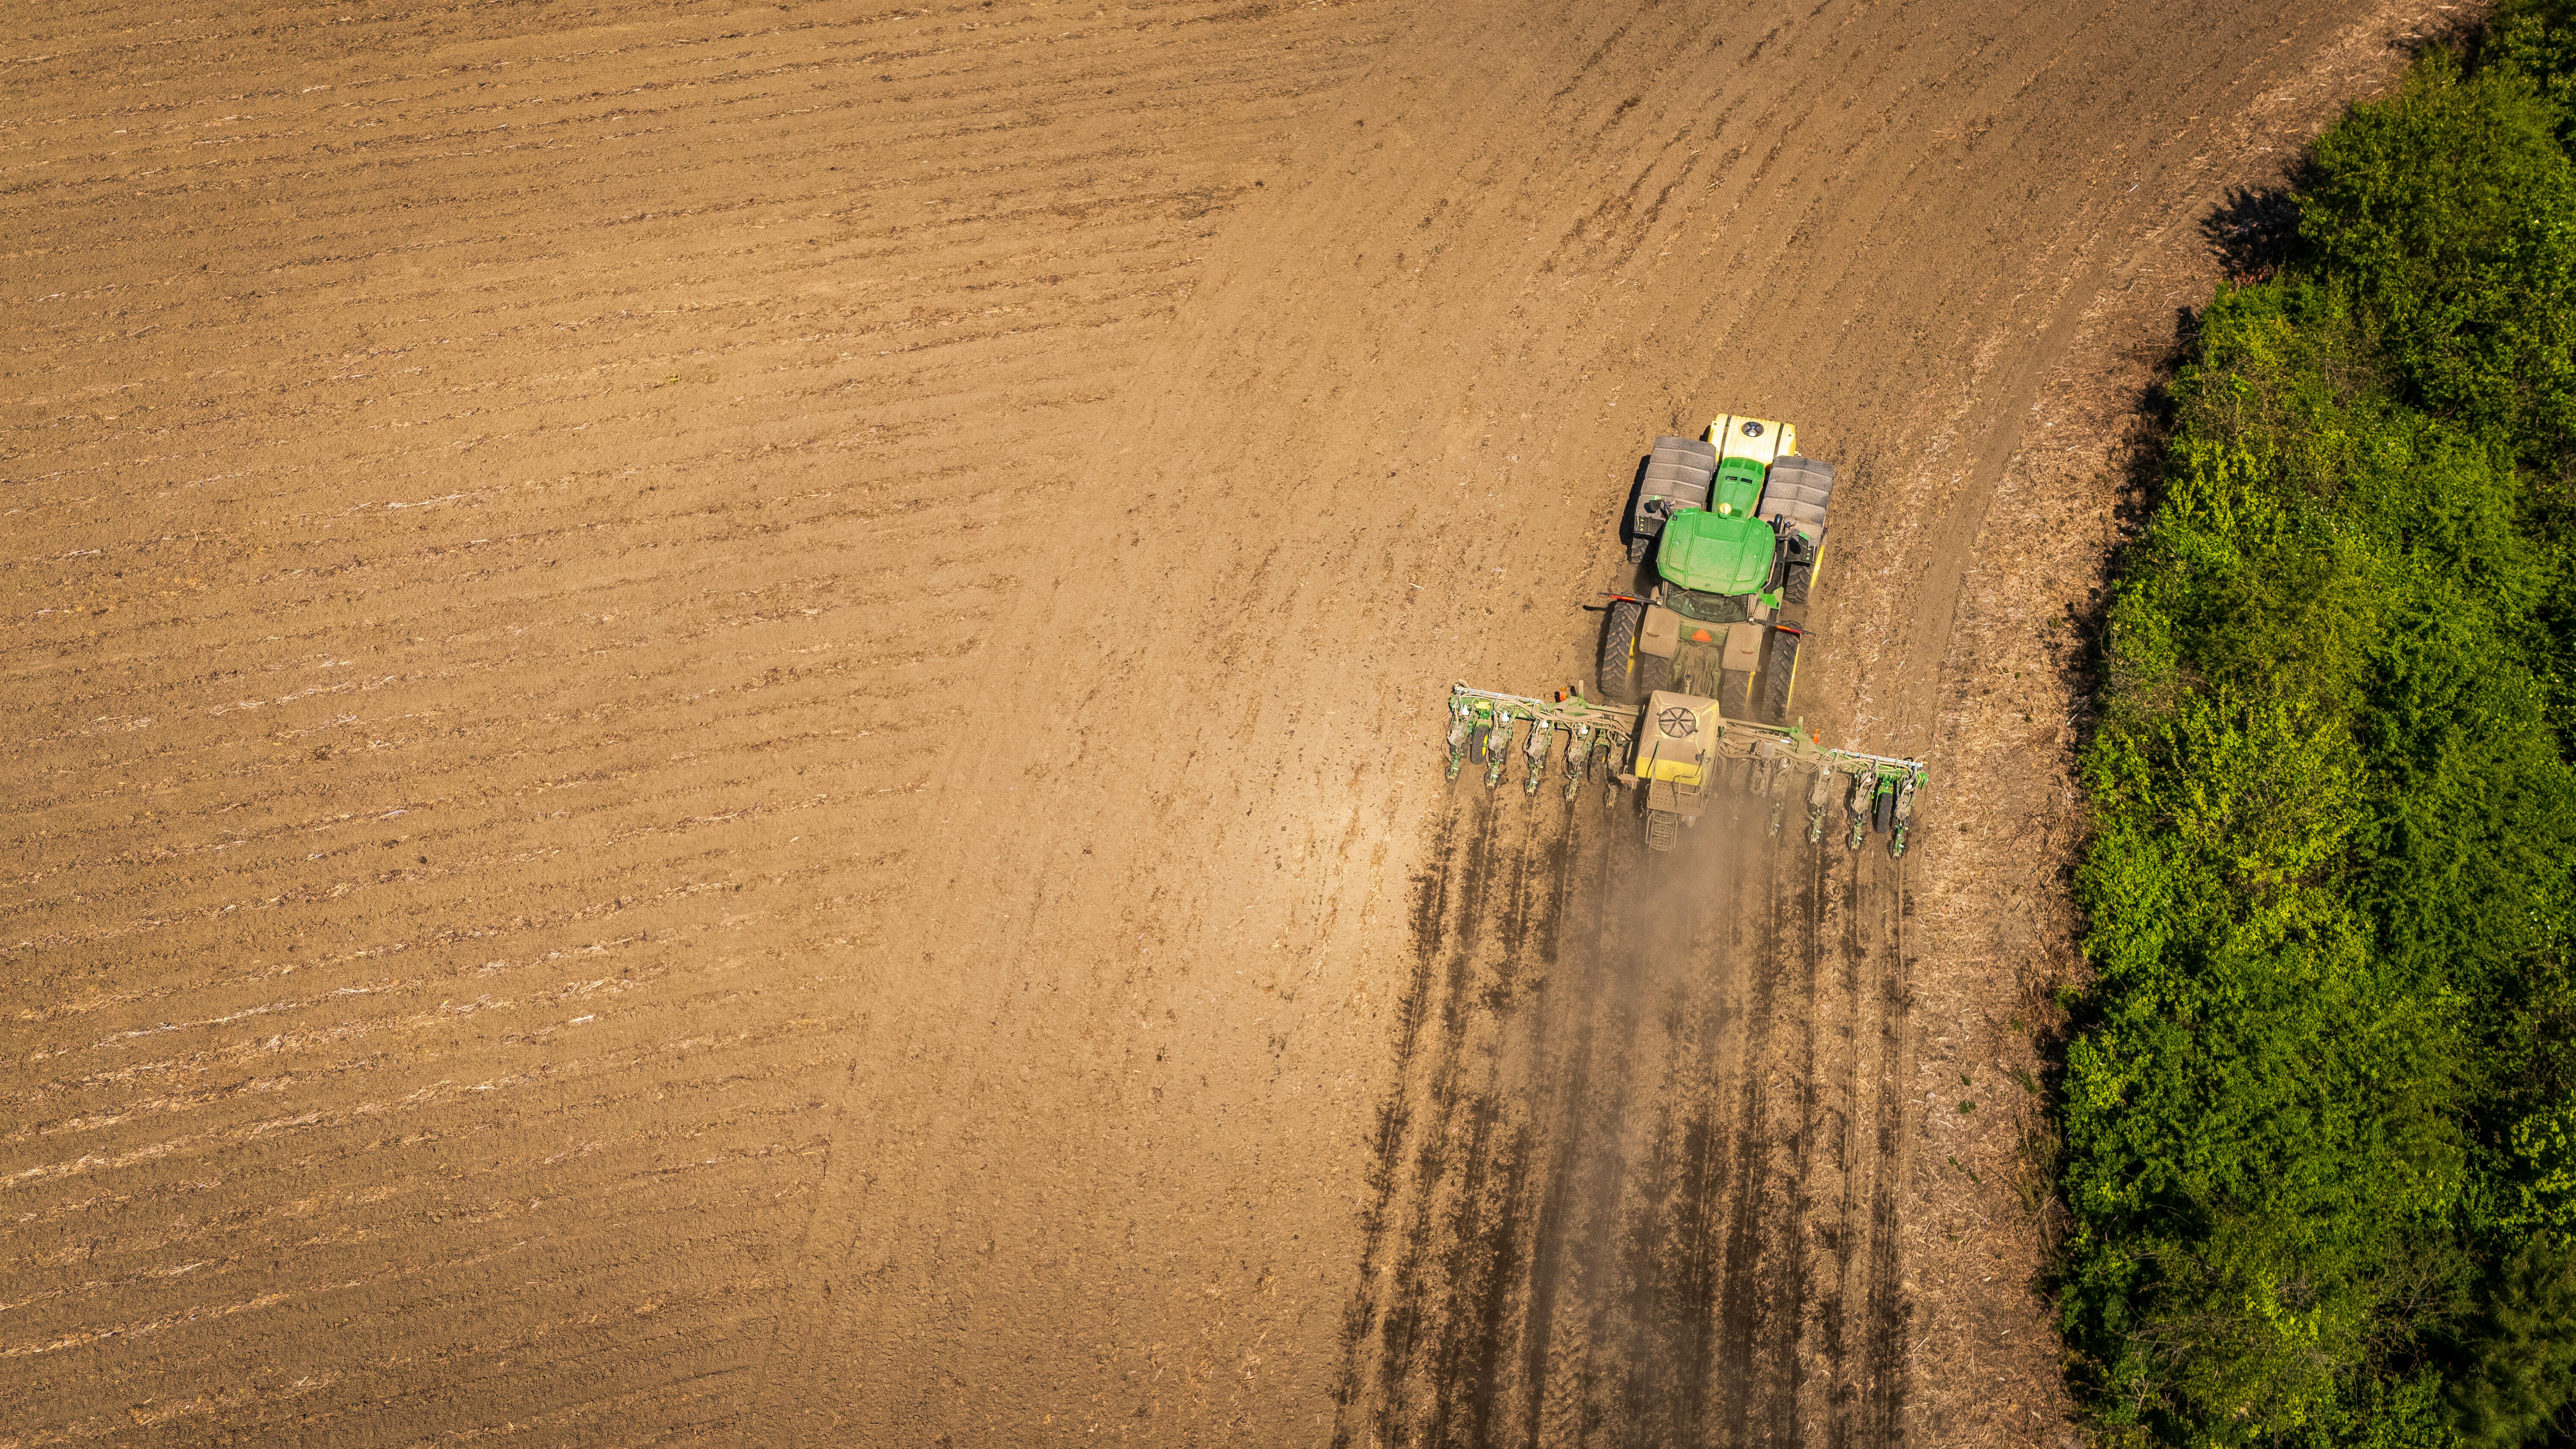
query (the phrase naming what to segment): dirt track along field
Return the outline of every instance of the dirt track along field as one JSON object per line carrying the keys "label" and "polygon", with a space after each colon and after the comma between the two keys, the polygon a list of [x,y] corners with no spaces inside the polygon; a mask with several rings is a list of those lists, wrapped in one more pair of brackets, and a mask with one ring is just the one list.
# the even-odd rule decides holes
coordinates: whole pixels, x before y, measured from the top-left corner
{"label": "dirt track along field", "polygon": [[[1033,5],[544,7],[404,13],[102,5],[31,15],[0,78],[8,610],[7,1154],[0,1158],[0,1443],[818,1443],[2056,1443],[2065,1429],[2012,1171],[2018,1000],[2053,967],[2072,634],[2116,526],[2123,419],[2211,265],[2198,224],[2231,184],[2262,184],[2342,99],[2381,82],[2422,7],[2214,5]],[[1786,417],[1843,472],[1803,704],[1831,742],[1925,753],[1937,773],[1913,856],[1758,846],[1719,819],[1651,861],[1628,815],[1439,781],[1447,682],[1536,691],[1582,679],[1626,471],[1647,438],[1734,406]]]}

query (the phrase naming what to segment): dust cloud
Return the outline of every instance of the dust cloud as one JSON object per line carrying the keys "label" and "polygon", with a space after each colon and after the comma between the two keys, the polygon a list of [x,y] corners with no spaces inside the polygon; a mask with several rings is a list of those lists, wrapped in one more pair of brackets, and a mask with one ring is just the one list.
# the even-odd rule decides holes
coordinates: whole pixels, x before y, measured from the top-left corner
{"label": "dust cloud", "polygon": [[1430,870],[1416,883],[1412,976],[1398,1017],[1398,1086],[1380,1103],[1361,1283],[1346,1313],[1338,1443],[1848,1441],[1901,1415],[1902,1308],[1889,1241],[1895,1134],[1866,1127],[1895,1103],[1863,1086],[1883,1070],[1901,1003],[1886,945],[1850,928],[1886,920],[1896,872],[1828,842],[1809,847],[1799,817],[1770,837],[1765,802],[1728,794],[1668,855],[1648,851],[1632,795],[1605,809],[1593,789],[1571,807],[1469,782],[1456,786]]}

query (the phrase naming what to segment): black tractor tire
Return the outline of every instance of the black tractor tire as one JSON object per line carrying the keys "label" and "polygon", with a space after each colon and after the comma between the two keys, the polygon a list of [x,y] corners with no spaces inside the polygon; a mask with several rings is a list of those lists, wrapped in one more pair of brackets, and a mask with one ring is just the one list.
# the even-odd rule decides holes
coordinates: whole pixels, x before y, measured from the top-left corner
{"label": "black tractor tire", "polygon": [[1644,606],[1634,600],[1614,600],[1606,610],[1597,671],[1597,688],[1605,701],[1630,705],[1642,697],[1637,688],[1639,657],[1636,647],[1642,629]]}
{"label": "black tractor tire", "polygon": [[1722,713],[1738,719],[1750,717],[1752,711],[1752,673],[1744,670],[1721,670],[1717,699]]}
{"label": "black tractor tire", "polygon": [[1809,558],[1790,565],[1785,571],[1781,593],[1783,603],[1801,605],[1808,603],[1815,574],[1821,562],[1821,548],[1817,553]]}
{"label": "black tractor tire", "polygon": [[1793,633],[1776,629],[1771,636],[1761,719],[1770,724],[1786,726],[1790,721],[1800,637]]}
{"label": "black tractor tire", "polygon": [[1628,542],[1628,556],[1631,564],[1643,563],[1653,546],[1655,540],[1651,537],[1640,536],[1631,538]]}
{"label": "black tractor tire", "polygon": [[1637,700],[1648,699],[1654,692],[1672,689],[1672,661],[1668,658],[1640,653],[1636,662]]}

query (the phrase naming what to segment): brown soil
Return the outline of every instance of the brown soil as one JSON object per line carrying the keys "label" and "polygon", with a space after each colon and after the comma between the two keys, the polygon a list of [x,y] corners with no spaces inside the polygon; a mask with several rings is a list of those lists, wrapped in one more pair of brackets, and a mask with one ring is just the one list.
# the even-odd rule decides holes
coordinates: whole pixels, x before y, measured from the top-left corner
{"label": "brown soil", "polygon": [[[2070,968],[2062,893],[2078,630],[2114,540],[2137,393],[2215,268],[2199,222],[2392,68],[2421,4],[1817,5],[988,4],[542,6],[396,12],[107,5],[29,13],[5,76],[7,663],[6,1154],[0,1157],[0,1447],[93,1443],[2042,1443],[2068,1433],[2025,1200],[2033,994]],[[1575,606],[1628,573],[1610,528],[1643,441],[1738,406],[1789,418],[1844,477],[1802,695],[1831,742],[1926,753],[1937,780],[1903,866],[1707,818],[1673,857],[1648,857],[1626,812],[1439,781],[1447,682],[1536,690],[1581,679],[1595,618]]]}

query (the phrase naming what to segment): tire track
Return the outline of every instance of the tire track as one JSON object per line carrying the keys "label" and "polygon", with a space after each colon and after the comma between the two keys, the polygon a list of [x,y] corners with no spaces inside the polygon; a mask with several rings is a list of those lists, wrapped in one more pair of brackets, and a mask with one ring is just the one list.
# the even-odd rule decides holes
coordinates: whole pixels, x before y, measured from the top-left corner
{"label": "tire track", "polygon": [[1907,1080],[1911,1038],[1904,1019],[1910,1003],[1903,923],[1912,905],[1902,892],[1902,876],[1891,870],[1881,898],[1879,927],[1862,942],[1848,944],[1858,958],[1876,957],[1875,993],[1881,1007],[1878,1030],[1881,1054],[1873,1114],[1874,1141],[1867,1290],[1867,1322],[1860,1376],[1863,1392],[1859,1416],[1865,1438],[1876,1443],[1898,1443],[1905,1432],[1912,1305],[1905,1291],[1900,1212],[1904,1183],[1906,1129],[1900,1081]]}
{"label": "tire track", "polygon": [[[1783,1443],[1800,1439],[1806,1236],[1823,1208],[1801,1195],[1810,1036],[1773,1030],[1789,1012],[1813,1015],[1821,925],[1793,865],[1755,850],[1733,869],[1728,834],[1761,831],[1755,813],[1731,807],[1668,859],[1637,851],[1625,811],[1545,841],[1555,811],[1541,808],[1534,840],[1510,858],[1459,852],[1423,894],[1445,908],[1415,911],[1417,960],[1441,961],[1438,1011],[1470,1004],[1491,1026],[1456,1032],[1494,1055],[1484,1087],[1417,1121],[1406,1085],[1380,1105],[1379,1160],[1408,1168],[1383,1179],[1373,1221],[1410,1197],[1416,1223],[1391,1266],[1368,1259],[1364,1282],[1392,1281],[1385,1333],[1371,1335],[1374,1306],[1364,1293],[1349,1312],[1339,1440],[1475,1445],[1606,1438],[1613,1443]],[[1516,1014],[1496,983],[1541,958],[1520,935],[1516,893],[1477,894],[1476,871],[1502,882],[1536,866],[1553,870],[1556,894],[1593,890],[1603,925],[1547,956],[1553,989]],[[1856,1243],[1873,1236],[1867,1221],[1824,1222],[1826,1240]],[[1823,1371],[1854,1380],[1866,1371],[1834,1354]],[[1511,801],[1457,806],[1488,821]],[[1453,1202],[1441,1232],[1422,1231],[1442,1201]],[[1434,1352],[1420,1348],[1424,1324],[1441,1325]],[[1785,1075],[1794,1094],[1781,1102],[1768,1084]],[[1461,963],[1491,958],[1486,970],[1462,974]]]}

